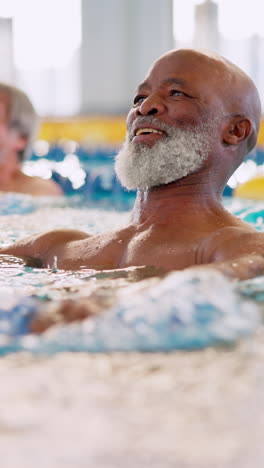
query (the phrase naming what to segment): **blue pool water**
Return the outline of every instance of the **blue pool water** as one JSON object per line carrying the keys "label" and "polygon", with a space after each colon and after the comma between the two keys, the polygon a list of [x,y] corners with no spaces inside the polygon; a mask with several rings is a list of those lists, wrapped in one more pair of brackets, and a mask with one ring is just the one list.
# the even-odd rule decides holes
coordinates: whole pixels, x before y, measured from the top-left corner
{"label": "blue pool water", "polygon": [[[115,278],[107,273],[100,275],[91,270],[84,270],[77,272],[66,272],[53,269],[41,269],[25,267],[19,260],[7,261],[2,256],[0,274],[0,353],[22,350],[50,353],[68,350],[97,352],[98,351],[128,351],[132,350],[151,351],[167,351],[175,349],[195,349],[219,344],[234,343],[239,339],[254,332],[260,326],[264,293],[264,277],[240,283],[230,283],[218,272],[175,272],[160,280],[154,278],[133,283],[125,278]],[[43,229],[43,219],[45,219],[45,229],[74,226],[92,233],[115,227],[125,222],[128,215],[120,200],[121,210],[110,209],[114,204],[114,196],[106,201],[103,196],[97,203],[80,197],[51,201],[43,198],[38,200],[27,196],[9,194],[2,197],[0,204],[1,245],[9,243],[17,238]],[[71,297],[76,299],[86,297],[90,290],[103,289],[110,293],[120,287],[120,293],[116,304],[99,316],[80,322],[53,327],[41,336],[34,336],[28,333],[28,326],[32,318],[42,310],[63,299]],[[224,201],[229,210],[251,224],[259,230],[263,231],[264,204],[241,201],[231,198]],[[127,206],[132,203],[129,199]]]}

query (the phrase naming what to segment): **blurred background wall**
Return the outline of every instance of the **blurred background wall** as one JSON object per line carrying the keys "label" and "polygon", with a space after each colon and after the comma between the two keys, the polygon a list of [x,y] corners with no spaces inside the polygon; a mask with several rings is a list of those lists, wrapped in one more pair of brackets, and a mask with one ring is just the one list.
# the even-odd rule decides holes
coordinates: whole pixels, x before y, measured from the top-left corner
{"label": "blurred background wall", "polygon": [[168,0],[10,0],[0,2],[0,32],[2,52],[1,57],[6,65],[0,72],[0,80],[10,81],[22,88],[31,96],[38,111],[42,116],[71,116],[82,114],[118,114],[127,112],[136,85],[144,76],[148,67],[156,57],[173,47],[173,31],[172,10],[173,2]]}
{"label": "blurred background wall", "polygon": [[136,86],[144,76],[149,66],[157,56],[174,47],[199,47],[208,48],[224,55],[242,68],[252,77],[259,89],[264,102],[264,68],[263,64],[264,34],[262,15],[263,0],[183,0],[7,0],[0,0],[0,54],[2,65],[0,69],[0,80],[9,81],[23,88],[31,97],[39,113],[43,116],[65,116],[105,114],[114,115],[127,112]]}
{"label": "blurred background wall", "polygon": [[130,106],[132,97],[136,86],[143,78],[149,65],[160,55],[173,47],[172,0],[167,0],[82,0],[82,35],[81,58],[81,105],[80,109],[82,113],[126,113]]}

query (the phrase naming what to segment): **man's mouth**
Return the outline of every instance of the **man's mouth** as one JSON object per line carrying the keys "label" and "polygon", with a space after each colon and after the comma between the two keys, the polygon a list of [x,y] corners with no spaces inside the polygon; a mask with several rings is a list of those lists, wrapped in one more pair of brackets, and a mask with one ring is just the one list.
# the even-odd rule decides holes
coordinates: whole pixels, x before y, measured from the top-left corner
{"label": "man's mouth", "polygon": [[156,128],[148,127],[143,127],[139,128],[136,128],[134,133],[133,142],[143,143],[150,144],[150,145],[155,143],[155,142],[161,138],[166,135],[163,131]]}
{"label": "man's mouth", "polygon": [[141,128],[137,130],[136,129],[135,136],[137,136],[143,134],[149,134],[154,133],[161,134],[162,136],[163,132],[162,131],[151,128]]}

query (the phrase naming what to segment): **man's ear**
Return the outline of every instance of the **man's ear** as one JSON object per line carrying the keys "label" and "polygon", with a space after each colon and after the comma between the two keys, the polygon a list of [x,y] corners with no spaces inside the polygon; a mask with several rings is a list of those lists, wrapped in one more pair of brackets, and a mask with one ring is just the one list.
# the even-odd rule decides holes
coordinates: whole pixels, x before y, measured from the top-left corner
{"label": "man's ear", "polygon": [[250,120],[244,117],[238,116],[232,119],[225,128],[224,130],[223,137],[223,142],[228,145],[237,145],[248,138],[251,133],[252,129],[252,124]]}

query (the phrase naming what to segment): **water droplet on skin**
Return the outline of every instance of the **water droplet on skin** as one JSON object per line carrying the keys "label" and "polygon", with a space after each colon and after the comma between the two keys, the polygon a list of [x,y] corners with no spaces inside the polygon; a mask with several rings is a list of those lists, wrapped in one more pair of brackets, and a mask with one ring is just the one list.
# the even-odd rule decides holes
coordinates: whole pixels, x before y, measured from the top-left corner
{"label": "water droplet on skin", "polygon": [[57,272],[58,269],[57,264],[57,256],[54,256],[53,259],[52,271],[55,272]]}

